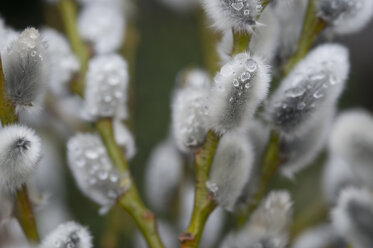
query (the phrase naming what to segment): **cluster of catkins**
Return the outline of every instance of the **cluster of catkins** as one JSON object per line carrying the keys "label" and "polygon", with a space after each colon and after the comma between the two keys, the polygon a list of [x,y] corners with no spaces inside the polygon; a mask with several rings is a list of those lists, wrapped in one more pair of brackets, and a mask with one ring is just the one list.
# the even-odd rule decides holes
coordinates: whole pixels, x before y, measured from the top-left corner
{"label": "cluster of catkins", "polygon": [[[170,205],[179,200],[178,222],[172,224],[162,218],[158,223],[160,235],[166,247],[178,247],[177,237],[187,226],[193,207],[193,184],[189,174],[192,154],[200,148],[209,132],[214,132],[220,139],[213,161],[206,186],[219,207],[208,219],[201,243],[201,247],[244,248],[284,248],[290,246],[300,248],[344,247],[348,244],[355,248],[373,248],[373,114],[361,109],[353,109],[337,115],[337,102],[344,89],[349,73],[349,52],[342,44],[328,43],[316,46],[284,77],[280,70],[296,50],[308,1],[312,3],[319,19],[327,24],[325,32],[337,35],[359,32],[371,19],[373,14],[373,0],[200,0],[215,30],[221,33],[221,40],[216,47],[222,67],[212,78],[202,69],[185,69],[179,75],[172,96],[172,121],[168,137],[156,147],[150,157],[145,177],[147,198],[156,212],[166,215],[171,212]],[[65,139],[69,169],[83,194],[99,205],[101,214],[105,214],[130,187],[128,175],[119,171],[113,164],[99,135],[94,132],[72,133],[87,122],[93,123],[103,118],[112,118],[115,139],[128,160],[136,154],[134,138],[123,122],[128,117],[127,106],[129,76],[127,62],[117,53],[125,36],[126,19],[124,13],[127,6],[120,0],[79,0],[80,8],[76,25],[80,36],[93,50],[85,77],[84,99],[78,99],[69,93],[69,84],[79,73],[81,65],[63,34],[50,28],[38,30],[31,28],[18,32],[9,27],[0,18],[0,50],[4,81],[4,99],[8,99],[19,122],[0,126],[0,242],[11,247],[29,247],[13,215],[14,195],[27,184],[33,204],[39,206],[37,220],[43,238],[39,248],[92,248],[91,236],[86,228],[72,221],[64,200],[63,181],[60,176],[62,159],[46,136],[41,138],[29,126],[52,129],[61,139]],[[250,204],[259,184],[262,159],[272,132],[279,135],[280,173],[291,179],[314,160],[326,145],[328,156],[323,175],[323,194],[331,210],[330,223],[324,223],[302,234],[290,245],[289,227],[292,222],[293,205],[290,194],[283,190],[270,191],[241,228],[222,235],[226,219],[225,211],[239,213]],[[233,54],[234,35],[248,33],[253,37],[245,52]],[[177,10],[190,10],[200,5],[198,0],[161,0]],[[134,247],[146,247],[143,239],[140,235],[135,237]],[[276,89],[271,83],[273,77],[282,78]],[[58,4],[59,0],[49,0],[50,4]]]}

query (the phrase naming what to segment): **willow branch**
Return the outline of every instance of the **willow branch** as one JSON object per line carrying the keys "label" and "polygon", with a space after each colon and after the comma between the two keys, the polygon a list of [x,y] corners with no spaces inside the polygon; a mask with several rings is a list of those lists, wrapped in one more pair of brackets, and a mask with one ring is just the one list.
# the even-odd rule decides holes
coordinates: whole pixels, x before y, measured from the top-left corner
{"label": "willow branch", "polygon": [[182,248],[193,248],[198,247],[203,231],[206,222],[209,216],[216,207],[213,197],[207,188],[206,183],[208,179],[209,172],[215,153],[219,141],[219,137],[214,132],[210,131],[207,135],[204,145],[197,150],[194,155],[195,182],[194,203],[192,217],[189,225],[186,231],[179,236],[179,240]]}
{"label": "willow branch", "polygon": [[[17,202],[16,209],[17,207],[17,212],[16,216],[23,231],[28,240],[32,243],[39,243],[39,237],[36,223],[31,203],[29,198],[27,189],[26,185],[22,185],[22,187],[16,190],[16,198]],[[14,106],[11,100],[7,96],[5,86],[5,81],[2,66],[2,61],[0,56],[0,118],[2,125],[9,125],[18,122],[18,117],[15,112]]]}
{"label": "willow branch", "polygon": [[62,0],[57,3],[58,9],[62,19],[65,32],[70,42],[72,49],[77,56],[80,62],[80,69],[79,76],[72,82],[71,86],[71,90],[82,97],[84,93],[84,81],[86,72],[88,68],[88,64],[90,57],[90,53],[87,47],[81,39],[80,39],[76,25],[77,21],[76,19],[77,7],[73,0]]}

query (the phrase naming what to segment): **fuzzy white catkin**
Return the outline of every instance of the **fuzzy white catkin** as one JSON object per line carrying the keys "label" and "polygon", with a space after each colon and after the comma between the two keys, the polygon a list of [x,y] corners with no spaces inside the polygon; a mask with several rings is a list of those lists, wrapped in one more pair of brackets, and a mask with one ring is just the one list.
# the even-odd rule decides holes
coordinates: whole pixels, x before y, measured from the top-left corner
{"label": "fuzzy white catkin", "polygon": [[60,95],[62,93],[67,93],[67,84],[74,74],[79,70],[80,66],[79,62],[77,58],[73,53],[67,40],[62,34],[57,31],[50,28],[45,28],[41,30],[41,35],[43,39],[47,44],[48,69],[50,73],[49,74],[49,86],[53,93]]}
{"label": "fuzzy white catkin", "polygon": [[45,48],[42,42],[38,31],[34,28],[26,28],[19,36],[19,37],[10,44],[3,58],[3,66],[6,92],[11,101],[15,103],[17,111],[28,108],[29,110],[31,106],[37,105],[41,100],[44,90],[44,85],[46,81],[45,58]]}
{"label": "fuzzy white catkin", "polygon": [[316,122],[309,128],[307,132],[299,136],[288,136],[284,135],[280,137],[279,146],[280,157],[282,158],[281,173],[285,176],[289,178],[293,178],[294,174],[302,170],[311,164],[312,160],[316,158],[317,154],[321,151],[327,141],[327,137],[330,131],[333,119],[334,119],[334,109],[331,109],[331,111],[325,111],[322,118],[317,122]]}
{"label": "fuzzy white catkin", "polygon": [[136,147],[135,140],[132,134],[128,129],[123,123],[123,122],[117,119],[114,119],[113,124],[113,130],[115,139],[118,145],[123,148],[127,160],[131,160],[136,154]]}
{"label": "fuzzy white catkin", "polygon": [[336,203],[339,195],[342,190],[347,187],[352,186],[360,186],[361,182],[355,174],[353,165],[348,164],[345,160],[338,156],[334,154],[330,154],[330,156],[324,167],[322,178],[322,183],[323,195],[328,203],[332,205]]}
{"label": "fuzzy white catkin", "polygon": [[283,134],[291,136],[300,136],[310,129],[320,118],[324,118],[324,112],[334,108],[339,97],[343,90],[349,71],[349,57],[347,49],[341,45],[333,44],[326,44],[318,47],[313,50],[300,62],[297,65],[284,80],[272,96],[267,105],[267,111],[268,117],[273,126]]}
{"label": "fuzzy white catkin", "polygon": [[125,20],[123,11],[116,4],[98,3],[92,3],[83,6],[82,10],[78,18],[78,22],[77,24],[79,33],[84,40],[92,44],[96,54],[106,54],[114,52],[119,49],[124,38],[125,30]]}
{"label": "fuzzy white catkin", "polygon": [[280,65],[284,62],[294,53],[297,46],[298,41],[303,25],[304,15],[308,0],[277,0],[270,4],[267,8],[272,8],[279,27],[278,46],[277,53],[276,53],[278,61]]}
{"label": "fuzzy white catkin", "polygon": [[146,179],[146,192],[152,206],[158,211],[162,211],[166,210],[173,195],[182,178],[183,172],[183,160],[180,154],[171,138],[169,138],[158,145],[157,145],[151,154],[147,164],[145,177]]}
{"label": "fuzzy white catkin", "polygon": [[262,5],[261,0],[203,0],[203,4],[207,15],[211,18],[213,26],[218,29],[222,31],[233,28],[237,31],[252,31],[252,27],[257,24],[257,19],[263,9]]}
{"label": "fuzzy white catkin", "polygon": [[208,101],[210,86],[209,82],[204,79],[203,75],[196,75],[196,72],[192,72],[192,79],[187,75],[185,86],[182,88],[177,90],[174,94],[172,106],[172,129],[174,138],[179,149],[182,151],[188,152],[190,148],[196,147],[204,141],[208,128]]}
{"label": "fuzzy white catkin", "polygon": [[343,112],[339,115],[333,127],[329,141],[329,147],[331,152],[345,160],[348,164],[352,166],[354,172],[363,183],[373,189],[373,183],[371,177],[373,174],[372,160],[373,162],[373,115],[365,110],[361,109],[354,109]]}
{"label": "fuzzy white catkin", "polygon": [[296,239],[292,248],[310,248],[333,247],[339,247],[341,246],[337,246],[339,239],[340,239],[335,230],[331,225],[327,224],[323,224],[307,230],[300,234]]}
{"label": "fuzzy white catkin", "polygon": [[112,54],[108,55],[103,55],[95,57],[90,61],[86,77],[85,98],[85,106],[83,112],[84,117],[91,120],[102,117],[115,117],[121,120],[125,119],[127,116],[127,109],[126,105],[128,81],[128,74],[127,63],[123,58],[116,54]]}
{"label": "fuzzy white catkin", "polygon": [[88,197],[102,207],[100,211],[102,214],[111,207],[119,196],[126,192],[130,186],[128,180],[126,180],[127,175],[119,173],[112,163],[100,138],[94,134],[78,134],[68,140],[67,147],[67,154],[69,167],[74,177],[77,184],[82,192]]}
{"label": "fuzzy white catkin", "polygon": [[6,126],[0,129],[0,182],[0,188],[8,192],[12,192],[27,182],[31,174],[35,171],[41,156],[41,143],[39,138],[32,129],[21,125],[9,125],[11,126]]}
{"label": "fuzzy white catkin", "polygon": [[248,133],[248,138],[253,148],[253,167],[250,173],[250,177],[243,190],[236,204],[236,208],[239,210],[246,207],[252,199],[253,196],[257,193],[259,182],[261,170],[262,158],[266,148],[269,138],[270,131],[268,126],[262,122],[258,120],[251,120],[247,129]]}
{"label": "fuzzy white catkin", "polygon": [[258,21],[263,25],[256,28],[255,32],[252,37],[249,47],[249,49],[252,53],[252,55],[257,56],[262,58],[269,63],[274,59],[275,53],[279,43],[280,28],[278,20],[272,8],[266,8],[261,15]]}
{"label": "fuzzy white catkin", "polygon": [[216,75],[214,80],[215,82],[211,90],[209,102],[209,120],[211,128],[216,132],[220,134],[245,126],[248,122],[263,99],[266,97],[270,80],[269,67],[263,63],[261,59],[257,57],[252,57],[246,53],[242,53],[235,56],[230,62],[226,63]]}
{"label": "fuzzy white catkin", "polygon": [[87,228],[86,228],[75,222],[71,221],[59,225],[59,226],[44,238],[39,248],[62,248],[66,247],[77,248],[92,248],[92,238]]}
{"label": "fuzzy white catkin", "polygon": [[219,248],[229,248],[233,247],[237,248],[256,247],[285,248],[288,242],[288,228],[291,222],[292,214],[292,202],[289,193],[285,191],[272,191],[253,214],[249,222],[239,231],[229,234],[224,240]]}
{"label": "fuzzy white catkin", "polygon": [[206,184],[208,188],[214,195],[216,202],[222,207],[229,211],[233,210],[237,201],[250,177],[250,173],[252,169],[253,157],[253,151],[250,142],[248,141],[247,134],[240,132],[231,132],[231,133],[224,135],[220,141],[211,168],[209,178]]}
{"label": "fuzzy white catkin", "polygon": [[10,44],[15,40],[16,40],[19,34],[14,30],[13,29],[6,26],[5,22],[0,15],[0,38],[1,36],[0,43],[0,54],[2,57],[6,55],[5,54],[9,45]]}
{"label": "fuzzy white catkin", "polygon": [[365,189],[353,188],[345,188],[339,197],[337,206],[332,211],[331,218],[332,216],[332,223],[337,232],[349,242],[353,247],[360,248],[366,248],[373,247],[373,197],[371,192]]}
{"label": "fuzzy white catkin", "polygon": [[363,29],[371,20],[373,16],[373,1],[369,0],[321,0],[316,2],[316,6],[318,13],[320,17],[331,25],[334,32],[341,34],[346,34],[355,33]]}

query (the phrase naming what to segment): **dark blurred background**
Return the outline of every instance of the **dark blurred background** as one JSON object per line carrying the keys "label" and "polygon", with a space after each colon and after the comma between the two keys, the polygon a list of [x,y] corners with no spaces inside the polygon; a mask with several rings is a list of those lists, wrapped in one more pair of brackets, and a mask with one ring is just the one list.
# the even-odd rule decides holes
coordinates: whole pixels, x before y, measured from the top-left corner
{"label": "dark blurred background", "polygon": [[[138,6],[137,23],[140,35],[137,51],[134,80],[134,128],[138,151],[136,158],[130,163],[137,182],[141,189],[143,174],[143,170],[150,152],[153,147],[166,136],[170,121],[170,96],[175,80],[176,74],[182,69],[189,66],[203,66],[202,48],[198,25],[199,21],[199,11],[184,13],[176,12],[164,6],[155,0],[138,0]],[[373,22],[366,29],[355,35],[346,36],[337,40],[350,48],[351,56],[352,67],[349,82],[340,103],[340,108],[363,107],[373,112]],[[60,29],[59,25],[58,15],[46,15],[47,8],[42,0],[0,0],[0,14],[5,20],[8,25],[20,30],[29,26],[39,27],[51,23]],[[97,243],[102,229],[105,225],[103,218],[97,216],[97,207],[82,196],[76,189],[74,183],[68,183],[68,197],[73,217],[84,224],[89,225]],[[300,206],[309,204],[317,189],[319,168],[317,166],[304,171],[296,180],[303,185],[294,187],[295,182],[283,181],[279,180],[279,185],[290,188],[297,198]],[[132,224],[127,216],[120,216],[125,218],[130,230]]]}

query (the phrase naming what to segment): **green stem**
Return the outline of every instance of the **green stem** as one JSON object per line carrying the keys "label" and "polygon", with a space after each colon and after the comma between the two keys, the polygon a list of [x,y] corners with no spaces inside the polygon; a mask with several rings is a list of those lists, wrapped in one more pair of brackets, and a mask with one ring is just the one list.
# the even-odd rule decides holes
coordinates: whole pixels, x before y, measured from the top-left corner
{"label": "green stem", "polygon": [[237,221],[237,225],[241,226],[246,223],[246,221],[250,218],[252,214],[256,209],[265,195],[269,183],[272,178],[275,174],[281,162],[280,158],[279,149],[279,135],[274,131],[272,131],[268,145],[264,156],[262,169],[257,193],[254,195],[253,199],[244,212],[238,216]]}
{"label": "green stem", "polygon": [[16,191],[17,207],[17,213],[16,215],[20,225],[22,228],[27,238],[32,244],[36,244],[40,242],[35,219],[33,212],[31,203],[29,199],[28,193],[26,185],[23,185],[21,188]]}
{"label": "green stem", "polygon": [[3,126],[6,125],[16,122],[17,122],[18,119],[16,114],[15,113],[13,104],[9,98],[7,96],[5,86],[5,81],[2,66],[2,61],[0,56],[0,106],[0,119]]}
{"label": "green stem", "polygon": [[219,38],[219,35],[210,28],[208,26],[206,18],[202,9],[200,9],[197,14],[198,22],[199,32],[201,39],[203,56],[205,65],[210,74],[211,75],[215,75],[215,74],[219,69],[219,63],[216,62],[219,61],[219,58],[216,47],[216,44]]}
{"label": "green stem", "polygon": [[214,132],[210,131],[208,132],[204,145],[195,152],[194,166],[195,172],[195,190],[193,211],[191,220],[189,225],[186,231],[179,236],[179,240],[182,248],[194,248],[198,247],[203,231],[206,222],[209,216],[213,211],[216,207],[213,197],[207,188],[206,183],[208,179],[210,169],[215,153],[219,140],[219,138]]}
{"label": "green stem", "polygon": [[246,51],[251,40],[252,35],[246,32],[234,32],[232,29],[234,42],[233,48],[232,55],[235,55]]}
{"label": "green stem", "polygon": [[72,49],[77,56],[80,62],[80,72],[78,77],[71,85],[72,91],[83,97],[84,91],[84,82],[85,74],[88,68],[88,64],[90,56],[90,53],[87,47],[84,43],[80,38],[76,25],[76,17],[77,9],[76,5],[73,0],[61,0],[57,4],[63,23],[66,34],[70,42]]}
{"label": "green stem", "polygon": [[293,56],[290,59],[285,66],[283,70],[283,74],[286,75],[293,69],[296,64],[306,56],[317,36],[324,30],[326,26],[326,22],[317,16],[317,13],[315,5],[315,0],[309,0],[306,12],[305,18],[301,35],[299,39],[297,49]]}
{"label": "green stem", "polygon": [[130,187],[126,193],[119,198],[118,204],[130,214],[147,241],[149,247],[154,248],[164,248],[157,230],[155,215],[148,209],[144,205],[140,197],[130,173],[127,162],[123,154],[122,150],[115,141],[111,119],[102,119],[96,122],[96,127],[101,137],[109,155],[113,163],[120,172],[127,174],[130,185]]}

